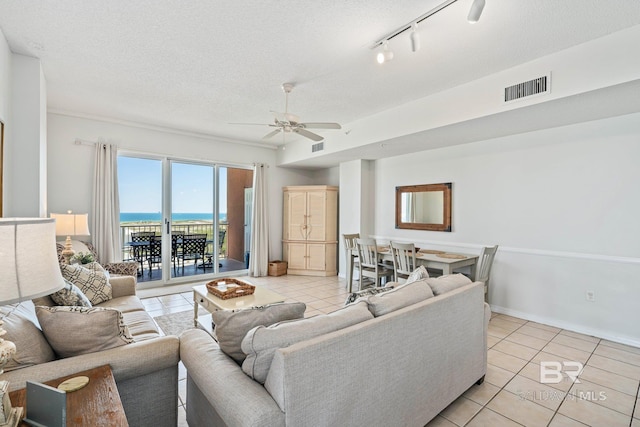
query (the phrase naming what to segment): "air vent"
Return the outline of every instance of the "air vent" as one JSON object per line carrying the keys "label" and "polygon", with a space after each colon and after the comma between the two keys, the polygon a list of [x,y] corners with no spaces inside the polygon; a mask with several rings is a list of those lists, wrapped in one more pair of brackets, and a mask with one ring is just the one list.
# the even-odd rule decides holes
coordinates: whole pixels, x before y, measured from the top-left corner
{"label": "air vent", "polygon": [[320,143],[313,144],[312,147],[312,153],[318,152],[319,151],[323,151],[324,147],[324,142],[318,142]]}
{"label": "air vent", "polygon": [[516,100],[535,95],[543,94],[549,92],[550,84],[550,76],[548,75],[531,80],[504,88],[504,101],[507,102]]}

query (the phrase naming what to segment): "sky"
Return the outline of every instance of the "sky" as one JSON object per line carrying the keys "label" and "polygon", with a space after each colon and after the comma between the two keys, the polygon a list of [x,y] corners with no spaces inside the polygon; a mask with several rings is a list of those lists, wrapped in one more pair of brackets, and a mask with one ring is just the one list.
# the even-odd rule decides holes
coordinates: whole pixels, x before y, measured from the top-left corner
{"label": "sky", "polygon": [[[148,213],[162,212],[162,160],[118,156],[118,174],[120,205],[120,212],[133,212]],[[214,170],[213,166],[172,162],[172,212],[177,213],[213,213],[213,182]],[[220,213],[226,213],[227,209],[227,167],[220,167]]]}

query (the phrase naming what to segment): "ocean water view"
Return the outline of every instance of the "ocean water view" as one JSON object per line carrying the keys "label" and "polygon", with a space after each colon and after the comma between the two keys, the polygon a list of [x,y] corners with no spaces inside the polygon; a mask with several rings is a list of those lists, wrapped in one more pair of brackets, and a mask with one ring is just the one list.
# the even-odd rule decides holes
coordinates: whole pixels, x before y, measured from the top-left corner
{"label": "ocean water view", "polygon": [[[162,218],[162,214],[159,212],[144,213],[136,212],[120,212],[120,223],[141,222],[161,222]],[[213,213],[172,213],[172,221],[213,221]],[[220,213],[219,218],[220,222],[224,223],[227,220],[226,213]]]}

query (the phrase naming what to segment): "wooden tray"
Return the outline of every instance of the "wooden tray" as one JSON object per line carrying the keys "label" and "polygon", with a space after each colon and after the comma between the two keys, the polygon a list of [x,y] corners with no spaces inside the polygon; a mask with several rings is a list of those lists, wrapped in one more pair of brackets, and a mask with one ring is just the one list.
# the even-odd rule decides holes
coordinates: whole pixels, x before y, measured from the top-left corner
{"label": "wooden tray", "polygon": [[241,280],[232,278],[223,278],[208,282],[206,285],[208,292],[223,300],[254,294],[255,286]]}

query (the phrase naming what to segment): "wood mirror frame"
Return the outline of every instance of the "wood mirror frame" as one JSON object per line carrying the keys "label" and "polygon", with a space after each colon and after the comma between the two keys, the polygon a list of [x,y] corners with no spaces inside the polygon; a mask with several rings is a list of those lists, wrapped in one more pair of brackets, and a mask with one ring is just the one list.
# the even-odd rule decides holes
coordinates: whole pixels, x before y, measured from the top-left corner
{"label": "wood mirror frame", "polygon": [[[422,230],[451,232],[451,199],[452,183],[442,183],[440,184],[434,184],[403,186],[396,187],[396,207],[395,226],[399,229],[409,229]],[[432,191],[438,200],[437,205],[433,206],[433,200],[429,210],[435,212],[438,218],[442,222],[430,222],[428,215],[425,215],[425,221],[415,221],[415,209],[413,221],[406,221],[407,213],[402,211],[403,205],[403,198],[414,193],[431,193]],[[428,202],[425,199],[423,203]],[[436,194],[441,192],[442,195]]]}

